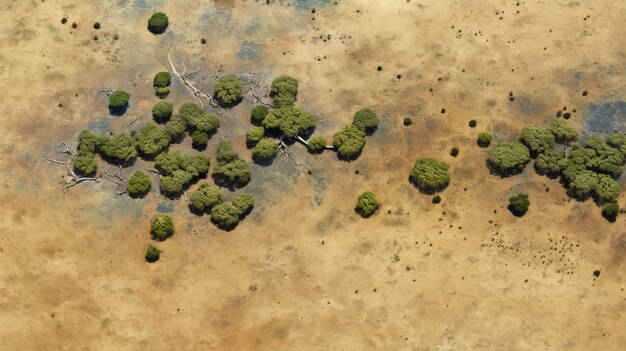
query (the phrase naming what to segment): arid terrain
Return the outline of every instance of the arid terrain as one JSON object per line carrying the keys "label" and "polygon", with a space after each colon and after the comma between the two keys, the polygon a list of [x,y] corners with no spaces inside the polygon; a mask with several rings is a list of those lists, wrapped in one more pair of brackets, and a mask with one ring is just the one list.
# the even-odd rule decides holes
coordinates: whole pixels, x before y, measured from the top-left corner
{"label": "arid terrain", "polygon": [[[563,106],[578,110],[569,121],[584,136],[626,130],[626,2],[605,0],[589,1],[279,0],[261,1],[103,0],[1,0],[0,5],[0,194],[0,350],[623,350],[626,344],[626,214],[609,224],[592,201],[580,202],[570,199],[558,181],[540,176],[528,165],[522,174],[505,178],[491,175],[485,164],[485,150],[475,144],[480,131],[492,131],[495,143],[515,139],[525,124],[548,124]],[[85,128],[100,133],[137,129],[150,120],[155,98],[151,80],[156,72],[170,70],[168,50],[190,70],[198,70],[195,80],[210,92],[215,74],[261,71],[268,82],[285,73],[300,79],[297,105],[314,112],[320,122],[315,132],[330,137],[362,107],[371,107],[381,118],[379,129],[369,138],[361,156],[354,162],[339,161],[333,151],[313,156],[300,144],[290,146],[311,176],[275,162],[267,167],[253,165],[252,181],[245,189],[256,196],[255,210],[233,231],[225,232],[190,212],[183,199],[113,197],[117,187],[110,182],[84,183],[63,192],[64,167],[44,161],[44,157],[62,158],[60,142],[76,143],[77,134]],[[417,157],[432,157],[450,164],[451,181],[437,206],[406,179]],[[248,98],[225,113],[215,138],[226,135],[244,159],[251,160],[243,138],[253,101]],[[160,212],[173,215],[177,234],[159,246],[164,252],[154,265],[144,260],[151,218]],[[99,88],[123,88],[132,94],[130,107],[124,116],[110,116],[105,96],[95,94]],[[354,213],[356,196],[367,189],[377,193],[382,208],[368,220]],[[527,215],[515,218],[507,209],[508,197],[523,190],[532,202]],[[147,20],[155,10],[167,13],[171,25],[159,37],[146,30]],[[168,100],[178,106],[194,97],[175,76]],[[452,145],[461,148],[458,158],[449,155]],[[214,160],[215,142],[204,151]],[[404,117],[413,118],[413,126],[402,126]],[[100,170],[117,168],[100,161]],[[626,206],[624,189],[617,202]],[[467,126],[470,119],[477,119],[477,128]]]}

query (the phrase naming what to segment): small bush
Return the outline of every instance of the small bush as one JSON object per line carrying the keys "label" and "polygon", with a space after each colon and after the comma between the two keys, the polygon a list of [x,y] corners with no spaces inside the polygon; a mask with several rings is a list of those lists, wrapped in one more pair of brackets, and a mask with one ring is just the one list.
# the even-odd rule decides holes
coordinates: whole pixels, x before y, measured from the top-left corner
{"label": "small bush", "polygon": [[160,34],[164,33],[170,23],[166,14],[159,12],[155,12],[148,21],[148,29],[151,33],[156,34]]}
{"label": "small bush", "polygon": [[619,213],[619,206],[616,202],[612,202],[605,205],[602,210],[602,216],[610,222],[615,222],[616,219]]}
{"label": "small bush", "polygon": [[238,103],[242,100],[243,96],[243,85],[240,80],[237,76],[231,74],[220,77],[218,81],[214,84],[214,94],[217,101],[223,106],[227,107],[232,106]]}
{"label": "small bush", "polygon": [[445,163],[429,158],[423,158],[416,161],[410,173],[409,179],[422,193],[435,193],[444,190],[449,185],[450,179],[448,172],[448,167]]}
{"label": "small bush", "polygon": [[120,115],[124,113],[129,104],[130,94],[125,91],[121,90],[115,90],[109,97],[109,109],[112,114]]}
{"label": "small bush", "polygon": [[359,156],[366,143],[365,133],[357,127],[353,125],[350,125],[345,127],[334,136],[333,141],[333,145],[337,152],[340,159],[347,160],[354,160]]}
{"label": "small bush", "polygon": [[155,75],[153,82],[153,84],[155,91],[156,95],[160,97],[164,97],[168,95],[170,91],[171,78],[171,74],[168,72],[160,72]]}
{"label": "small bush", "polygon": [[265,129],[262,127],[254,127],[246,131],[245,135],[246,139],[246,143],[248,147],[249,148],[253,147],[263,138],[265,133]]}
{"label": "small bush", "polygon": [[173,221],[171,217],[167,215],[158,215],[154,217],[151,223],[151,231],[152,239],[159,241],[163,241],[165,240],[174,234],[174,228]]}
{"label": "small bush", "polygon": [[488,166],[492,171],[501,176],[508,176],[520,173],[522,172],[526,164],[530,162],[530,151],[526,146],[518,142],[511,143],[503,143],[498,145],[489,152],[487,159]]}
{"label": "small bush", "polygon": [[477,121],[472,119],[472,120],[469,121],[469,127],[473,128],[476,127],[477,123]]}
{"label": "small bush", "polygon": [[375,213],[379,206],[378,202],[375,196],[375,194],[369,191],[366,191],[359,196],[357,200],[357,205],[356,203],[355,211],[365,218],[369,217]]}
{"label": "small bush", "polygon": [[165,101],[161,101],[154,105],[152,110],[152,114],[154,119],[157,123],[164,123],[168,121],[172,115],[174,109],[173,104]]}
{"label": "small bush", "polygon": [[95,30],[96,29],[97,30],[101,28],[101,26],[99,22],[95,22],[93,26]]}
{"label": "small bush", "polygon": [[145,255],[145,260],[150,263],[152,263],[157,262],[160,258],[160,254],[162,251],[158,249],[158,248],[154,246],[149,244]]}
{"label": "small bush", "polygon": [[432,199],[432,203],[435,204],[439,204],[441,201],[441,199],[440,195],[435,195]]}
{"label": "small bush", "polygon": [[151,187],[151,182],[149,177],[144,173],[140,171],[136,171],[128,180],[128,184],[127,189],[129,196],[133,197],[141,197],[147,194]]}
{"label": "small bush", "polygon": [[527,194],[523,194],[519,194],[514,196],[509,199],[509,204],[508,209],[516,216],[523,216],[527,211],[530,204]]}
{"label": "small bush", "polygon": [[261,125],[261,124],[269,112],[269,110],[266,106],[262,105],[257,105],[252,109],[251,114],[251,122],[256,125]]}
{"label": "small bush", "polygon": [[453,147],[450,152],[450,155],[454,157],[455,157],[459,154],[459,150],[460,151],[458,147]]}
{"label": "small bush", "polygon": [[298,88],[298,80],[292,77],[288,76],[282,76],[273,80],[271,86],[270,95],[273,99],[275,104],[278,108],[285,107],[289,107],[293,106],[297,96]]}
{"label": "small bush", "polygon": [[370,109],[366,108],[360,110],[356,112],[353,118],[353,125],[357,126],[360,130],[364,131],[368,135],[372,133],[377,129],[378,125],[378,118],[375,113],[375,112]]}
{"label": "small bush", "polygon": [[485,132],[481,132],[478,136],[477,140],[477,144],[481,147],[488,147],[490,144],[492,140],[492,135],[489,133]]}
{"label": "small bush", "polygon": [[196,214],[209,213],[214,206],[222,202],[222,194],[219,190],[212,188],[207,184],[203,184],[194,192],[190,195],[189,200],[189,207],[192,212]]}
{"label": "small bush", "polygon": [[410,118],[407,117],[403,119],[403,125],[406,126],[411,126],[413,123],[411,118]]}
{"label": "small bush", "polygon": [[314,152],[320,152],[324,150],[327,144],[327,141],[325,137],[321,136],[312,136],[307,142],[307,147],[309,151]]}

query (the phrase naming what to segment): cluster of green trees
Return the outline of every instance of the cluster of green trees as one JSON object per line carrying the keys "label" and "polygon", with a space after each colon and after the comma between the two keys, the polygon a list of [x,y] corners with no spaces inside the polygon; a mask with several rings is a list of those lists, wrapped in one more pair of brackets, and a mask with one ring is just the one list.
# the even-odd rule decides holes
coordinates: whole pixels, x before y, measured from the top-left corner
{"label": "cluster of green trees", "polygon": [[168,197],[177,197],[190,185],[195,181],[207,174],[210,166],[210,161],[209,157],[202,153],[196,153],[194,156],[184,155],[177,151],[167,151],[158,155],[155,160],[155,166],[161,174],[161,178],[160,187],[163,194]]}
{"label": "cluster of green trees", "polygon": [[252,211],[254,204],[254,197],[248,193],[242,193],[233,197],[231,201],[222,202],[215,205],[210,209],[211,220],[217,227],[223,230],[229,231],[235,228],[239,223],[242,220]]}
{"label": "cluster of green trees", "polygon": [[[171,217],[167,215],[157,215],[152,219],[151,224],[150,230],[151,238],[156,241],[160,242],[166,240],[174,234],[174,226],[173,221]],[[162,251],[153,245],[149,244],[147,248],[145,256],[145,260],[150,263],[154,263],[160,259],[160,255]]]}
{"label": "cluster of green trees", "polygon": [[626,159],[626,134],[616,133],[605,139],[599,135],[593,135],[582,145],[570,145],[578,138],[578,133],[563,119],[555,119],[549,127],[531,125],[524,128],[520,136],[520,142],[504,143],[497,146],[489,152],[487,159],[490,169],[503,176],[520,173],[531,158],[535,158],[534,168],[540,174],[555,178],[560,177],[562,183],[568,190],[569,195],[580,200],[592,198],[599,204],[611,204],[617,199],[621,190],[617,179],[622,174]]}
{"label": "cluster of green trees", "polygon": [[160,72],[155,75],[153,81],[153,85],[155,90],[155,94],[159,97],[164,98],[170,93],[171,75],[169,72]]}
{"label": "cluster of green trees", "polygon": [[367,218],[374,214],[379,207],[379,204],[376,198],[375,194],[369,191],[366,191],[359,196],[355,207],[355,211],[363,217]]}
{"label": "cluster of green trees", "polygon": [[243,98],[243,85],[241,81],[235,74],[231,74],[220,77],[214,86],[214,95],[219,104],[225,107],[229,107],[235,105],[240,102]]}
{"label": "cluster of green trees", "polygon": [[429,158],[421,158],[416,161],[410,173],[409,179],[422,193],[431,194],[444,190],[449,185],[450,179],[448,172],[448,165],[440,161]]}
{"label": "cluster of green trees", "polygon": [[212,175],[216,183],[221,186],[225,186],[231,188],[237,188],[245,186],[250,181],[251,175],[251,169],[249,165],[245,160],[241,159],[237,153],[233,150],[231,142],[226,140],[221,140],[217,147],[217,164],[214,168]]}
{"label": "cluster of green trees", "polygon": [[[214,113],[204,113],[201,106],[195,103],[189,102],[184,104],[179,108],[180,120],[171,119],[169,122],[172,134],[180,139],[182,133],[179,129],[183,126],[178,124],[184,123],[186,129],[192,137],[192,144],[194,148],[201,149],[205,148],[211,136],[216,132],[220,125],[218,116]],[[169,128],[166,122],[166,130]]]}
{"label": "cluster of green trees", "polygon": [[378,118],[372,109],[365,108],[358,111],[354,115],[352,124],[344,127],[340,131],[334,135],[333,141],[333,145],[338,154],[338,158],[345,160],[354,160],[360,155],[366,143],[366,135],[370,135],[378,128]]}

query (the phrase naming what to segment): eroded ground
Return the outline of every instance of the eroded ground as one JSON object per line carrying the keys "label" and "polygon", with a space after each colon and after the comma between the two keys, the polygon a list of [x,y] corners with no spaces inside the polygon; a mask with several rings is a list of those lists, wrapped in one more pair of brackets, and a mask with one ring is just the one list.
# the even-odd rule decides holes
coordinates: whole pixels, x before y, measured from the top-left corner
{"label": "eroded ground", "polygon": [[[13,350],[525,350],[620,350],[626,343],[626,259],[626,215],[611,224],[605,221],[594,203],[570,201],[557,181],[538,176],[529,165],[523,174],[503,179],[490,175],[474,139],[481,130],[493,131],[496,142],[515,138],[526,123],[548,123],[562,106],[578,110],[570,121],[580,131],[607,133],[625,128],[626,5],[618,1],[336,1],[201,1],[5,1],[0,2],[0,122],[0,158],[2,197],[0,216],[0,349]],[[198,82],[209,92],[215,73],[262,71],[268,80],[287,73],[300,79],[298,103],[324,120],[317,132],[330,136],[361,107],[370,106],[382,116],[380,129],[369,139],[361,157],[353,163],[340,162],[332,152],[311,156],[299,145],[291,146],[312,173],[309,178],[279,165],[253,167],[253,180],[246,189],[258,198],[254,211],[230,234],[219,230],[205,218],[192,215],[181,200],[112,198],[116,187],[111,183],[85,184],[62,193],[63,168],[43,161],[44,156],[63,157],[57,153],[59,141],[73,141],[84,127],[99,132],[137,129],[148,121],[155,101],[151,79],[156,72],[169,69],[167,47],[190,68],[199,68]],[[417,157],[436,157],[451,165],[452,182],[437,207],[407,182],[408,171]],[[158,264],[147,264],[142,257],[149,241],[148,222],[157,211],[173,213],[178,233],[159,246],[164,251]],[[242,138],[253,102],[249,99],[227,113],[216,137],[227,134],[244,158],[250,159]],[[130,109],[122,118],[108,115],[105,98],[94,94],[99,87],[121,87],[133,94]],[[356,196],[365,190],[375,191],[383,205],[378,214],[366,221],[352,211]],[[528,215],[516,219],[506,209],[506,198],[522,190],[529,193],[532,202]],[[171,18],[166,34],[155,37],[145,29],[148,16],[161,9]],[[169,100],[178,105],[193,98],[176,79]],[[454,144],[462,149],[457,159],[447,155]],[[412,127],[401,126],[403,117],[414,118]],[[474,130],[466,125],[472,117],[479,122]],[[96,20],[103,25],[98,32],[91,27]],[[206,151],[214,157],[215,143]]]}

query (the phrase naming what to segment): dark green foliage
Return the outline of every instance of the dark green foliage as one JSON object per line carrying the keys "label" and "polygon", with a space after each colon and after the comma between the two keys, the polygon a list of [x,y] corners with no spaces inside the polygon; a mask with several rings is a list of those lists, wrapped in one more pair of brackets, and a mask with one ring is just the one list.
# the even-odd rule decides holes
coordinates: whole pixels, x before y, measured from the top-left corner
{"label": "dark green foliage", "polygon": [[252,150],[252,156],[254,161],[258,163],[263,164],[270,162],[276,155],[278,151],[278,142],[276,139],[268,138],[263,138],[256,144]]}
{"label": "dark green foliage", "polygon": [[454,157],[458,156],[460,149],[457,147],[453,147],[450,152],[450,155]]}
{"label": "dark green foliage", "polygon": [[219,190],[212,188],[207,184],[202,184],[199,188],[190,195],[189,200],[189,207],[192,212],[196,214],[209,213],[214,206],[222,202],[222,194]]}
{"label": "dark green foliage", "polygon": [[182,170],[176,170],[169,175],[161,177],[160,184],[161,192],[167,197],[173,198],[174,197],[178,197],[183,191],[191,182],[194,179],[191,175]]}
{"label": "dark green foliage", "polygon": [[239,210],[241,219],[251,212],[254,205],[254,198],[252,194],[248,193],[242,193],[233,197],[231,201],[234,206]]}
{"label": "dark green foliage", "polygon": [[218,81],[214,84],[214,94],[217,101],[223,106],[232,106],[236,104],[242,100],[243,96],[243,85],[240,80],[237,76],[231,74],[220,77]]}
{"label": "dark green foliage", "polygon": [[444,190],[449,185],[450,179],[448,172],[448,167],[445,163],[429,158],[423,158],[416,161],[410,173],[409,179],[421,192],[430,194]]}
{"label": "dark green foliage", "polygon": [[164,131],[166,135],[170,138],[172,142],[179,142],[183,139],[185,130],[187,129],[187,125],[183,117],[179,115],[176,115],[170,119],[165,125],[165,129]]}
{"label": "dark green foliage", "polygon": [[130,94],[125,91],[121,90],[115,90],[109,97],[109,109],[111,114],[120,115],[124,113],[129,104]]}
{"label": "dark green foliage", "polygon": [[340,159],[349,160],[354,160],[359,156],[366,143],[365,133],[357,127],[353,125],[350,125],[345,127],[334,136],[333,141],[333,145],[337,152]]}
{"label": "dark green foliage", "polygon": [[403,119],[403,125],[405,126],[409,126],[413,124],[412,119],[407,117]]}
{"label": "dark green foliage", "polygon": [[155,75],[153,82],[153,84],[155,91],[156,95],[160,97],[164,97],[168,95],[170,91],[171,78],[171,74],[168,72],[160,72]]}
{"label": "dark green foliage", "polygon": [[104,159],[111,163],[126,166],[132,165],[135,161],[137,154],[135,139],[128,133],[124,132],[115,135],[100,147],[100,152]]}
{"label": "dark green foliage", "polygon": [[498,145],[489,152],[487,159],[488,165],[492,171],[502,176],[507,176],[517,174],[522,172],[525,166],[530,160],[530,151],[526,146],[518,142],[511,143],[503,143]]}
{"label": "dark green foliage", "polygon": [[258,143],[264,136],[266,130],[262,127],[254,127],[246,131],[245,135],[246,141],[246,143],[248,147],[252,147]]}
{"label": "dark green foliage", "polygon": [[327,141],[325,137],[321,136],[312,136],[307,142],[307,147],[309,151],[314,152],[320,152],[324,150],[327,144]]}
{"label": "dark green foliage", "polygon": [[477,121],[472,119],[472,120],[469,121],[469,127],[473,128],[476,127],[477,123]]}
{"label": "dark green foliage", "polygon": [[356,204],[355,211],[365,218],[369,217],[375,213],[379,206],[379,205],[374,193],[370,192],[371,191],[366,191],[359,196]]}
{"label": "dark green foliage", "polygon": [[179,107],[179,114],[182,116],[186,123],[189,123],[197,118],[197,116],[201,115],[204,113],[202,108],[199,104],[192,102],[188,102],[183,104]]}
{"label": "dark green foliage", "polygon": [[207,133],[197,130],[192,133],[192,147],[200,150],[205,149],[207,145],[209,140],[209,136]]}
{"label": "dark green foliage", "polygon": [[251,114],[251,122],[256,125],[260,125],[263,121],[269,112],[269,110],[266,106],[262,105],[257,105],[252,109]]}
{"label": "dark green foliage", "polygon": [[577,136],[578,136],[577,132],[573,128],[569,126],[565,120],[561,119],[555,119],[551,125],[550,129],[552,133],[555,137],[556,142],[562,144],[568,144],[576,140]]}
{"label": "dark green foliage", "polygon": [[242,214],[239,208],[235,206],[232,202],[224,202],[214,206],[211,210],[211,220],[218,228],[229,231],[235,228],[241,219],[240,217]]}
{"label": "dark green foliage", "polygon": [[91,177],[95,175],[97,171],[97,161],[94,153],[86,152],[79,152],[74,159],[73,164],[73,168],[76,173],[80,176]]}
{"label": "dark green foliage", "polygon": [[314,116],[310,112],[293,107],[282,107],[284,108],[271,109],[261,124],[267,129],[274,132],[279,132],[289,137],[295,137],[303,134],[313,129],[315,126],[316,121]]}
{"label": "dark green foliage", "polygon": [[584,164],[578,164],[572,161],[571,157],[570,159],[567,159],[567,162],[565,167],[562,172],[562,178],[561,178],[564,184],[567,185],[572,182],[577,175],[581,172],[585,170],[586,170],[586,168]]}
{"label": "dark green foliage", "polygon": [[604,218],[608,220],[610,222],[615,222],[616,219],[620,211],[619,206],[616,202],[612,202],[605,205],[604,206],[602,210],[602,214]]}
{"label": "dark green foliage", "polygon": [[610,146],[616,149],[618,149],[626,158],[626,134],[622,133],[615,133],[609,137],[607,141]]}
{"label": "dark green foliage", "polygon": [[195,131],[200,131],[205,133],[210,136],[216,131],[219,126],[219,118],[213,113],[204,113],[201,106],[195,103],[185,103],[179,108],[179,112],[186,124],[188,132],[192,133]]}
{"label": "dark green foliage", "polygon": [[375,112],[370,109],[366,108],[360,110],[356,112],[353,118],[353,125],[357,126],[360,130],[364,131],[368,135],[372,133],[377,129],[378,125],[378,118],[375,113]]}
{"label": "dark green foliage", "polygon": [[103,135],[96,135],[87,130],[83,130],[79,135],[78,140],[78,154],[82,154],[89,153],[94,154],[99,152],[101,147],[108,141],[107,137]]}
{"label": "dark green foliage", "polygon": [[169,197],[175,197],[181,194],[184,189],[190,185],[192,181],[207,174],[210,166],[210,159],[205,154],[197,153],[192,156],[184,155],[177,151],[172,151],[159,154],[155,160],[155,166],[161,174],[161,189],[164,194]]}
{"label": "dark green foliage", "polygon": [[441,199],[440,195],[435,195],[432,199],[432,203],[435,204],[439,204],[441,201]]}
{"label": "dark green foliage", "polygon": [[128,180],[128,184],[127,191],[131,197],[141,197],[147,194],[151,187],[151,182],[149,177],[144,173],[140,171],[136,171]]}
{"label": "dark green foliage", "polygon": [[101,28],[101,26],[99,22],[95,22],[93,26],[95,30],[96,29],[97,30]]}
{"label": "dark green foliage", "polygon": [[152,114],[154,119],[157,123],[164,123],[170,120],[173,112],[173,104],[165,101],[161,101],[154,105],[152,110]]}
{"label": "dark green foliage", "polygon": [[170,138],[152,122],[148,122],[136,136],[136,145],[137,149],[142,156],[147,159],[152,159],[163,151],[168,148],[170,142]]}
{"label": "dark green foliage", "polygon": [[250,180],[251,174],[251,170],[249,165],[235,153],[230,142],[231,141],[223,140],[218,144],[217,151],[217,164],[214,169],[213,176],[216,182],[222,185],[227,186],[232,188],[245,186]]}
{"label": "dark green foliage", "polygon": [[158,215],[154,217],[151,223],[151,229],[150,234],[151,232],[152,239],[159,241],[164,241],[165,240],[174,234],[174,228],[173,221],[171,217],[167,215]]}
{"label": "dark green foliage", "polygon": [[481,147],[488,147],[490,144],[492,140],[492,135],[489,133],[485,132],[481,132],[478,136],[477,140],[477,144]]}
{"label": "dark green foliage", "polygon": [[159,12],[155,12],[148,21],[148,29],[151,33],[156,34],[162,34],[168,28],[169,22],[168,18],[166,14]]}
{"label": "dark green foliage", "polygon": [[527,212],[530,202],[526,194],[518,194],[509,198],[509,202],[508,209],[516,216],[523,216]]}
{"label": "dark green foliage", "polygon": [[535,157],[539,154],[552,149],[555,144],[555,137],[549,128],[532,125],[523,128],[521,135],[520,140],[523,144],[527,146],[530,151],[532,157]]}
{"label": "dark green foliage", "polygon": [[273,98],[275,106],[279,108],[284,107],[289,107],[293,106],[297,96],[298,88],[298,82],[296,79],[289,76],[282,76],[277,78],[272,82],[271,86],[270,95]]}
{"label": "dark green foliage", "polygon": [[615,178],[619,177],[621,175],[623,167],[626,162],[626,156],[619,149],[612,147],[604,141],[606,140],[599,135],[594,135],[585,143],[585,150],[593,150],[593,156],[586,163],[586,167],[599,173],[602,173],[610,175]]}
{"label": "dark green foliage", "polygon": [[618,182],[610,176],[603,174],[598,174],[598,182],[593,195],[596,202],[601,203],[606,203],[615,201],[619,195],[621,190]]}
{"label": "dark green foliage", "polygon": [[561,172],[568,166],[568,162],[563,151],[550,150],[546,150],[546,151],[538,155],[536,160],[534,166],[536,170],[539,174],[547,175],[551,177],[555,177],[561,174]]}
{"label": "dark green foliage", "polygon": [[577,199],[584,200],[593,195],[595,190],[598,186],[599,182],[599,178],[597,174],[592,171],[588,170],[582,170],[577,174],[569,184],[569,190],[571,195]]}
{"label": "dark green foliage", "polygon": [[163,252],[156,247],[152,245],[147,245],[147,250],[145,256],[145,260],[150,263],[154,263],[160,259],[160,253]]}

